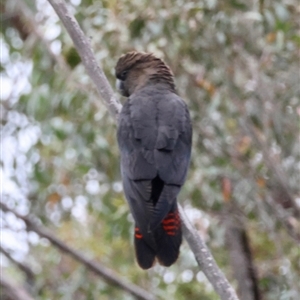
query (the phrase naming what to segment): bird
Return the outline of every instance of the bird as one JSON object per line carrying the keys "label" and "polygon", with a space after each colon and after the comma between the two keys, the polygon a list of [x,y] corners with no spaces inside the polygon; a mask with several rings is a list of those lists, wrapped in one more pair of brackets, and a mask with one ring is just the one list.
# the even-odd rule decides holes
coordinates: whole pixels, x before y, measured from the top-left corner
{"label": "bird", "polygon": [[175,263],[179,255],[182,238],[181,221],[177,203],[177,197],[186,179],[191,156],[192,136],[192,127],[190,115],[187,105],[177,92],[173,74],[170,68],[163,60],[151,53],[132,51],[120,56],[115,67],[115,74],[117,81],[117,87],[121,95],[127,97],[120,113],[118,122],[117,139],[120,152],[120,165],[124,194],[135,222],[134,237],[134,245],[137,262],[142,269],[150,269],[157,260],[160,265],[168,267]]}

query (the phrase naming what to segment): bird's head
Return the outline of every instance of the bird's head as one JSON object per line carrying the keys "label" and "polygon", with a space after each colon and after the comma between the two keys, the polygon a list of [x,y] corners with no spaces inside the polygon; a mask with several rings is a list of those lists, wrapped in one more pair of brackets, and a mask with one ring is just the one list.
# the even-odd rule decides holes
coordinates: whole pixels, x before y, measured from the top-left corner
{"label": "bird's head", "polygon": [[164,84],[170,88],[170,90],[175,91],[175,86],[172,72],[170,68],[159,58],[150,53],[138,52],[133,51],[123,55],[120,57],[115,68],[115,75],[117,79],[117,87],[120,93],[124,96],[128,97],[136,91],[147,84],[156,83],[160,83]]}

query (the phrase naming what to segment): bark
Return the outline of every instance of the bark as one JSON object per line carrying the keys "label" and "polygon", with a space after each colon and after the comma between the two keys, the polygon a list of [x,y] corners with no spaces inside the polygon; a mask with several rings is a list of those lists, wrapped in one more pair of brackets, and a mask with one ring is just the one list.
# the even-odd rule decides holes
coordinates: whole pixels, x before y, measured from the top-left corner
{"label": "bark", "polygon": [[250,244],[247,234],[246,229],[238,213],[232,206],[226,211],[225,220],[225,238],[227,247],[229,251],[230,261],[233,271],[234,276],[238,283],[238,294],[240,299],[247,300],[261,300],[261,296],[259,291],[258,284],[257,275],[253,260],[251,251]]}

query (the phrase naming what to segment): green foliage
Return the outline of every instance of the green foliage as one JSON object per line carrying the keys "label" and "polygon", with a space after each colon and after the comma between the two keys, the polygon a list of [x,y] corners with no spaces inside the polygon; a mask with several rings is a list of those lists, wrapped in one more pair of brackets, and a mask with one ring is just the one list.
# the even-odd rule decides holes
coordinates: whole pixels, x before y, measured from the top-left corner
{"label": "green foliage", "polygon": [[[229,202],[234,202],[242,212],[249,235],[260,286],[264,299],[295,299],[300,279],[299,250],[266,201],[267,197],[273,191],[268,187],[276,184],[276,177],[264,159],[261,148],[256,144],[254,139],[241,125],[246,120],[266,145],[270,157],[283,169],[290,188],[295,194],[299,187],[299,144],[295,136],[299,129],[299,46],[300,42],[296,1],[259,1],[231,1],[204,0],[200,1],[150,1],[101,1],[82,0],[80,5],[73,7],[77,19],[90,40],[98,61],[114,88],[114,66],[120,55],[132,49],[154,52],[168,63],[174,72],[179,93],[186,101],[190,109],[194,128],[192,161],[187,181],[180,195],[180,202],[205,212],[193,221],[207,241],[219,265],[231,282],[235,282],[229,262],[224,235],[222,216]],[[36,15],[36,28],[23,36],[18,23],[6,23],[1,29],[1,38],[9,50],[10,62],[1,66],[1,74],[12,79],[11,62],[29,62],[32,67],[27,78],[31,87],[6,100],[5,113],[14,112],[25,118],[27,123],[39,128],[38,138],[25,153],[27,161],[26,181],[11,177],[28,201],[27,205],[33,213],[61,239],[86,255],[117,271],[120,275],[154,293],[161,299],[218,299],[206,279],[200,280],[199,270],[188,247],[184,244],[177,264],[168,269],[157,267],[147,272],[140,270],[134,260],[133,245],[133,226],[121,188],[118,151],[115,136],[116,128],[104,105],[97,105],[100,101],[92,82],[88,77],[70,38],[50,8],[41,8],[42,1],[36,1],[32,16]],[[122,291],[105,283],[76,262],[44,242],[30,245],[28,260],[38,271],[35,299],[134,299]],[[25,27],[31,24],[27,14],[15,4],[13,9],[8,2],[4,4],[6,11],[12,10],[19,14]],[[224,177],[229,178],[232,185],[228,198],[221,182]],[[46,37],[46,32],[52,30],[57,25],[62,32],[53,38]],[[192,273],[192,280],[182,280],[187,269]],[[19,129],[10,134],[15,137],[28,125],[20,125]],[[58,51],[50,51],[56,41],[62,46]],[[5,194],[17,204],[19,199]],[[7,118],[6,127],[12,122]],[[13,171],[19,173],[16,164]]]}
{"label": "green foliage", "polygon": [[74,69],[81,61],[81,59],[76,50],[73,46],[72,48],[71,48],[67,51],[65,55],[65,59],[71,68]]}

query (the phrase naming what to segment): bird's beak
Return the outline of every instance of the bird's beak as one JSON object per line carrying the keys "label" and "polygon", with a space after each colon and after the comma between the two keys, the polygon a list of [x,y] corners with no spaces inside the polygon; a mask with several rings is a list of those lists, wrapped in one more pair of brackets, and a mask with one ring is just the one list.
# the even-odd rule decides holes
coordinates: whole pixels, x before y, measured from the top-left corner
{"label": "bird's beak", "polygon": [[126,93],[126,92],[124,84],[124,81],[117,79],[116,82],[116,88],[120,94],[126,97],[130,96]]}
{"label": "bird's beak", "polygon": [[116,90],[117,88],[118,92],[122,92],[121,91],[123,88],[123,82],[121,80],[117,79],[116,82]]}

